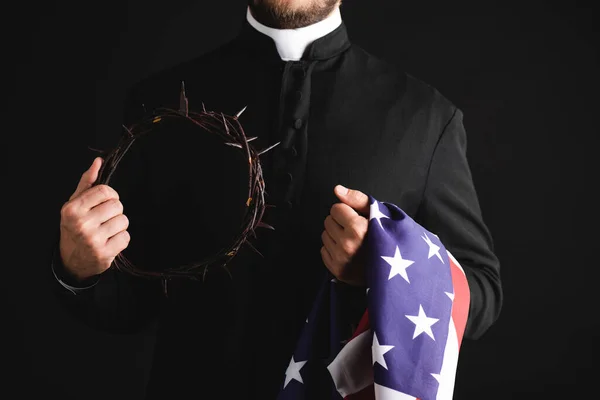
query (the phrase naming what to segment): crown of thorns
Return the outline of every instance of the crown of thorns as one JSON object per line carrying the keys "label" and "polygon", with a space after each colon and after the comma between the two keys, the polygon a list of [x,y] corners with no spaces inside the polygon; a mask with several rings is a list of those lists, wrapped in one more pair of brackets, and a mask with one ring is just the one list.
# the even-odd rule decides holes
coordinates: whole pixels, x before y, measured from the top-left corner
{"label": "crown of thorns", "polygon": [[201,112],[194,112],[189,110],[187,98],[185,92],[185,85],[182,81],[179,110],[160,108],[154,111],[153,115],[145,117],[142,121],[129,127],[123,125],[124,133],[115,148],[108,152],[100,151],[103,155],[104,159],[97,181],[93,185],[108,184],[120,161],[135,141],[139,138],[152,131],[153,126],[165,118],[174,117],[181,117],[185,118],[204,130],[223,139],[224,145],[235,147],[245,155],[249,163],[248,194],[246,202],[247,211],[241,224],[239,232],[232,243],[200,261],[159,271],[146,270],[135,265],[121,252],[115,258],[113,262],[114,267],[134,275],[149,278],[163,278],[165,285],[168,278],[177,277],[184,277],[196,279],[201,276],[205,277],[208,270],[212,268],[223,268],[228,272],[227,265],[238,252],[244,243],[261,256],[263,255],[249,242],[251,236],[256,238],[256,228],[265,228],[274,230],[274,226],[261,222],[266,208],[272,206],[265,203],[265,183],[263,179],[261,163],[259,157],[263,154],[276,147],[280,142],[257,152],[250,143],[257,137],[247,137],[238,119],[245,110],[246,106],[234,116],[227,115],[221,112],[207,111],[203,103]]}

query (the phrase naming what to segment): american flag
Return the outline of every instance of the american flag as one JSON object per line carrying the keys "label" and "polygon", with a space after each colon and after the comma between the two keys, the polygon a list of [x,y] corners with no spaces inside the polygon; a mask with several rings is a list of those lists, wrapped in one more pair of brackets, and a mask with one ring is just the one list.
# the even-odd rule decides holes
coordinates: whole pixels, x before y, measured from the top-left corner
{"label": "american flag", "polygon": [[[336,286],[340,284],[329,277],[319,293],[302,331],[294,353],[285,372],[278,400],[302,399],[393,400],[415,400],[452,399],[460,346],[467,320],[470,301],[468,284],[462,267],[441,242],[438,236],[417,223],[396,205],[378,201],[369,195],[369,226],[366,238],[367,282],[367,308],[357,329],[349,340],[340,343],[339,328],[336,324]],[[321,359],[314,349],[323,335],[321,315],[326,315],[329,340],[329,356]],[[331,388],[328,392],[316,394],[311,388],[326,374]]]}

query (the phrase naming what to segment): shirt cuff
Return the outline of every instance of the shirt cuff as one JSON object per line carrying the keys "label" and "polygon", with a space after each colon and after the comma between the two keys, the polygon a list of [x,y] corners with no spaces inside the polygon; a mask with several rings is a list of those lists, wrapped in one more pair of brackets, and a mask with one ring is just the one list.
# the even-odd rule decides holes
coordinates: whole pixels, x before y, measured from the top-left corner
{"label": "shirt cuff", "polygon": [[60,271],[60,265],[59,267],[60,260],[57,260],[57,257],[60,257],[58,251],[59,250],[55,250],[55,254],[52,260],[51,265],[52,272],[55,278],[61,286],[68,290],[73,294],[76,295],[80,293],[90,289],[94,287],[99,281],[97,277],[90,280],[94,282],[90,284],[86,284],[83,286],[75,286],[68,283],[57,274],[57,266]]}

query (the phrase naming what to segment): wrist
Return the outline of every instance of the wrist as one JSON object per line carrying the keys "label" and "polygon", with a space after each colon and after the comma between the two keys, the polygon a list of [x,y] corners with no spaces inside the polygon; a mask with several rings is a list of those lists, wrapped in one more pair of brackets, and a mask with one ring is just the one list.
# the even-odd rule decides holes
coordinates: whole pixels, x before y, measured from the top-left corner
{"label": "wrist", "polygon": [[60,279],[60,280],[69,285],[77,287],[81,287],[88,286],[96,282],[98,278],[98,275],[86,275],[79,273],[75,269],[71,268],[68,264],[64,262],[62,258],[59,254],[55,261],[54,266],[55,272]]}

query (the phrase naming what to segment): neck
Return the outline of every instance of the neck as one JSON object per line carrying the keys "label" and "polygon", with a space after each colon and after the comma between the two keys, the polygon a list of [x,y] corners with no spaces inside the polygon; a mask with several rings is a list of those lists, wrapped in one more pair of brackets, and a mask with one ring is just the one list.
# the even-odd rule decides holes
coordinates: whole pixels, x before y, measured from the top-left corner
{"label": "neck", "polygon": [[264,25],[256,19],[249,8],[247,12],[247,20],[250,25],[263,34],[268,36],[274,41],[279,54],[282,60],[287,61],[295,61],[301,59],[306,48],[314,41],[334,31],[342,22],[341,14],[339,7],[335,7],[332,13],[322,20],[316,23],[301,28],[293,29],[277,29]]}

